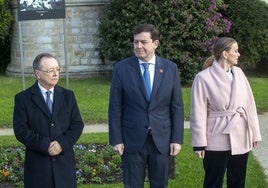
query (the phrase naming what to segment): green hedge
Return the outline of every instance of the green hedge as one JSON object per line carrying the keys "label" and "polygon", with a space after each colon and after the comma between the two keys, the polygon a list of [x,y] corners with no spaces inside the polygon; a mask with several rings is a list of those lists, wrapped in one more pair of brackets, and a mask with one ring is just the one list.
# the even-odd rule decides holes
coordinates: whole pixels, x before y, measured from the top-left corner
{"label": "green hedge", "polygon": [[213,41],[218,35],[230,32],[231,22],[223,17],[221,13],[226,7],[223,1],[210,0],[206,1],[186,0],[159,0],[155,1],[151,0],[133,0],[129,1],[119,0],[111,0],[105,9],[99,25],[100,38],[99,51],[103,60],[107,59],[117,61],[127,57],[133,55],[133,47],[132,43],[133,39],[132,29],[135,25],[146,22],[156,25],[160,32],[160,46],[157,50],[158,54],[177,63],[181,72],[182,83],[186,84],[191,82],[194,76],[201,68],[205,60],[210,54],[209,50]]}
{"label": "green hedge", "polygon": [[7,0],[0,0],[0,42],[2,43],[6,38],[9,34],[10,30],[10,28],[13,18],[10,12],[9,3],[9,1]]}
{"label": "green hedge", "polygon": [[240,60],[240,65],[246,66],[254,64],[258,62],[263,64],[267,64],[268,54],[268,5],[266,2],[259,0],[224,0],[229,6],[224,13],[226,17],[232,21],[233,25],[231,31],[228,35],[234,38],[238,41],[239,45],[239,50],[241,55]]}
{"label": "green hedge", "polygon": [[11,34],[10,30],[13,19],[13,18],[10,12],[9,1],[7,0],[0,0],[0,52],[1,50],[0,57],[0,73],[3,73],[5,70],[6,66],[9,62],[10,58],[10,44]]}

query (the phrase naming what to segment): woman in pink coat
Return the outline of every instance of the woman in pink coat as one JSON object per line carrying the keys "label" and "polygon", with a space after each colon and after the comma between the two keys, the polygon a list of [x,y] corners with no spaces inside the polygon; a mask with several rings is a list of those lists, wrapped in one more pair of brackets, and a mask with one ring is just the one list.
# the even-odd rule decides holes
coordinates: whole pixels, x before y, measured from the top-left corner
{"label": "woman in pink coat", "polygon": [[192,85],[190,126],[191,130],[191,142],[195,153],[199,158],[203,158],[203,165],[205,173],[204,184],[204,188],[218,188],[222,187],[224,175],[227,168],[227,188],[245,188],[246,169],[249,151],[261,141],[258,118],[253,95],[248,81],[241,69],[236,66],[240,55],[238,51],[238,43],[232,38],[223,37],[217,39],[213,47],[213,55],[204,63],[204,70],[197,74]]}

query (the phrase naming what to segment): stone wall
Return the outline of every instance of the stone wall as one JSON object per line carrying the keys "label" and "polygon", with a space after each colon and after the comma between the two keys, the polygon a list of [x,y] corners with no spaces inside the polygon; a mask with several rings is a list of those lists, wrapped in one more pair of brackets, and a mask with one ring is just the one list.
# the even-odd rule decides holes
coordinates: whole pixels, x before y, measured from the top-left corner
{"label": "stone wall", "polygon": [[[108,0],[65,0],[66,12],[66,19],[60,19],[29,20],[18,22],[16,0],[12,0],[12,12],[15,18],[12,31],[11,56],[11,62],[8,66],[6,71],[8,75],[21,75],[21,71],[24,70],[24,75],[33,75],[32,64],[33,60],[37,54],[44,52],[50,53],[56,56],[60,63],[63,70],[61,74],[65,75],[65,56],[67,57],[68,73],[69,77],[85,76],[89,77],[101,75],[106,75],[111,73],[112,66],[112,62],[105,62],[100,59],[97,49],[98,43],[98,29],[99,19]],[[22,55],[20,49],[19,24],[20,24],[22,40],[21,44],[22,48]],[[65,31],[66,41],[64,41],[64,27]],[[23,67],[20,66],[22,61]]]}

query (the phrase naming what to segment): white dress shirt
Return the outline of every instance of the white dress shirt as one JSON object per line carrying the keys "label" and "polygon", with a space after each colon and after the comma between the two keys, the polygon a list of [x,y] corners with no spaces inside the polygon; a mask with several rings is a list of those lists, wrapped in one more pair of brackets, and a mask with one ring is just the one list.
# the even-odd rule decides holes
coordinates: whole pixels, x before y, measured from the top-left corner
{"label": "white dress shirt", "polygon": [[155,54],[150,61],[149,59],[149,62],[145,62],[139,59],[138,59],[139,61],[141,73],[143,76],[144,68],[142,64],[143,63],[148,63],[150,64],[148,70],[150,74],[150,82],[151,90],[152,90],[154,78],[155,70],[155,61],[156,59]]}
{"label": "white dress shirt", "polygon": [[[40,89],[40,90],[45,102],[46,102],[47,93],[46,95],[46,93],[48,90],[41,86],[39,82],[38,81],[38,85]],[[51,91],[50,99],[52,102],[53,103],[54,89],[55,88],[52,88],[48,91]]]}

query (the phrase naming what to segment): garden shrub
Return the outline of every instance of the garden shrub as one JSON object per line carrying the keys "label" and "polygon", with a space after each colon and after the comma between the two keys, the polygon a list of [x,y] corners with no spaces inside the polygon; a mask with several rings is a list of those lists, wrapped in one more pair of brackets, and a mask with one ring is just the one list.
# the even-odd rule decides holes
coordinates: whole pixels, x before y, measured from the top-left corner
{"label": "garden shrub", "polygon": [[118,154],[114,152],[111,146],[107,144],[98,144],[92,143],[94,144],[83,144],[75,145],[74,148],[76,155],[76,161],[77,173],[76,171],[77,176],[78,184],[89,184],[116,183],[121,182],[122,180],[121,158]]}
{"label": "garden shrub", "polygon": [[233,25],[230,33],[226,35],[233,37],[238,41],[239,45],[239,50],[241,55],[240,62],[243,66],[256,65],[256,63],[260,61],[265,62],[264,60],[268,55],[268,5],[266,2],[259,0],[225,0],[229,6],[224,12],[225,16],[232,21]]}
{"label": "garden shrub", "polygon": [[1,158],[0,165],[0,183],[3,182],[7,182],[12,183],[20,187],[23,185],[23,170],[24,152],[24,148],[22,147],[1,147],[0,150],[0,160]]}
{"label": "garden shrub", "polygon": [[[76,161],[77,172],[76,170],[77,180],[78,184],[95,184],[110,183],[121,182],[122,180],[121,158],[118,154],[114,152],[111,146],[107,144],[101,144],[94,143],[90,144],[78,144],[74,146]],[[19,187],[23,187],[24,158],[25,148],[24,146],[19,146],[17,147],[0,147],[0,187],[2,182],[8,182],[13,184]]]}
{"label": "garden shrub", "polygon": [[262,73],[266,75],[268,75],[268,53],[267,56],[262,57],[262,58],[261,60],[257,62],[256,66],[256,70],[258,73]]}
{"label": "garden shrub", "polygon": [[0,42],[0,52],[1,50],[0,57],[0,76],[2,73],[3,75],[6,69],[7,64],[8,65],[10,61],[11,45],[11,37],[8,36],[1,44]]}
{"label": "garden shrub", "polygon": [[9,1],[7,0],[0,0],[0,52],[1,50],[0,59],[0,72],[4,72],[3,71],[8,63],[9,63],[10,55],[10,39],[11,37],[10,32],[11,24],[13,20],[13,18],[10,12]]}
{"label": "garden shrub", "polygon": [[100,20],[99,31],[100,42],[99,47],[101,58],[110,60],[117,61],[133,55],[133,44],[132,46],[133,37],[132,30],[135,25],[142,23],[150,23],[155,25],[160,31],[160,45],[157,51],[158,54],[177,63],[180,71],[182,82],[184,84],[190,83],[197,72],[200,71],[205,60],[210,54],[209,50],[215,38],[221,34],[228,33],[231,27],[231,22],[222,16],[220,12],[227,7],[222,0],[210,0],[206,1],[186,0],[160,0],[156,1],[152,0],[134,0],[130,1],[118,0],[111,0],[104,10],[104,13]]}
{"label": "garden shrub", "polygon": [[[121,157],[117,153],[113,151],[112,147],[106,143],[93,143],[89,144],[78,144],[74,145],[75,156],[76,160],[76,171],[77,181],[78,185],[87,184],[101,184],[118,183],[122,182],[122,178]],[[7,183],[11,183],[19,187],[23,186],[24,161],[25,147],[23,146],[18,146],[16,147],[0,147],[0,187],[3,182]],[[175,169],[174,157],[170,164],[172,168],[169,175],[170,178],[174,178],[175,174],[174,167]]]}
{"label": "garden shrub", "polygon": [[2,43],[8,35],[10,31],[10,28],[13,18],[10,12],[9,3],[9,1],[7,0],[0,0],[0,31],[0,42]]}

